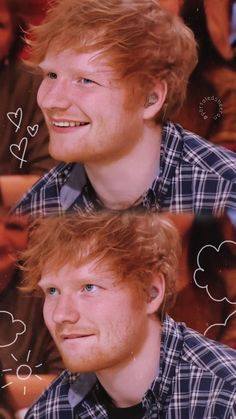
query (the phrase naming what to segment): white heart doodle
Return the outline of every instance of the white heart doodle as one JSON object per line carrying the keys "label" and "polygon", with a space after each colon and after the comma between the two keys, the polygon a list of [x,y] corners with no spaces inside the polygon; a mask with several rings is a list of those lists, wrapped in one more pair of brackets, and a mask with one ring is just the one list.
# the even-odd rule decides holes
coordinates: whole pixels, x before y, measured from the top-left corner
{"label": "white heart doodle", "polygon": [[22,110],[23,109],[19,108],[15,111],[17,112],[9,112],[8,111],[7,116],[10,121],[16,128],[15,132],[17,132],[19,129],[21,125],[23,114]]}
{"label": "white heart doodle", "polygon": [[31,137],[35,137],[38,131],[39,127],[39,126],[40,125],[36,124],[33,126],[27,126],[27,130]]}
{"label": "white heart doodle", "polygon": [[[23,163],[28,161],[24,159],[26,151],[27,145],[28,145],[28,141],[27,137],[23,137],[20,142],[19,145],[15,144],[10,145],[10,150],[11,154],[19,160],[21,161],[20,168],[22,167]],[[13,149],[16,148],[20,154],[21,148],[23,148],[22,155],[20,156],[14,153]]]}

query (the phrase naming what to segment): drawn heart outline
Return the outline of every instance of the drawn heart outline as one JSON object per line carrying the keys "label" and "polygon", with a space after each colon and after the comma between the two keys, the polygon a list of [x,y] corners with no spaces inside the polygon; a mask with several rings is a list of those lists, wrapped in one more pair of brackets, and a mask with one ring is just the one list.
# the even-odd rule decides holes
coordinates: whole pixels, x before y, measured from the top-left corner
{"label": "drawn heart outline", "polygon": [[16,128],[15,132],[17,132],[19,129],[21,125],[23,115],[22,108],[19,108],[15,111],[17,112],[9,112],[7,113],[7,117],[10,121]]}
{"label": "drawn heart outline", "polygon": [[[28,141],[27,137],[23,137],[20,142],[19,144],[11,144],[10,146],[10,150],[11,154],[19,160],[21,161],[20,168],[22,167],[23,163],[28,161],[24,159],[26,151],[27,145],[28,145]],[[23,151],[21,156],[17,155],[13,150],[15,147],[20,153],[22,144],[23,144]]]}
{"label": "drawn heart outline", "polygon": [[27,126],[27,130],[29,134],[31,137],[35,137],[38,131],[39,127],[39,126],[40,125],[36,124],[33,126]]}

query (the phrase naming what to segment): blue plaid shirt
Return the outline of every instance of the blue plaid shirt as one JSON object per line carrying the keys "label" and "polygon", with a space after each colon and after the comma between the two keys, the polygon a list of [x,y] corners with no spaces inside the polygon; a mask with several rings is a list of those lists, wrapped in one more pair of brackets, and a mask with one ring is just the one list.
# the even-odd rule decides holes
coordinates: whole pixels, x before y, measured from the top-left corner
{"label": "blue plaid shirt", "polygon": [[[227,209],[236,210],[236,154],[220,147],[216,147],[192,133],[184,130],[181,126],[169,122],[163,127],[163,131],[160,155],[160,162],[157,162],[158,175],[144,195],[141,206],[149,210],[174,212],[178,213],[187,212],[215,214],[221,214]],[[25,195],[13,210],[20,214],[42,215],[61,214],[67,211],[80,212],[85,210],[89,212],[99,209],[103,206],[88,180],[83,166],[77,163],[61,163],[38,181]]]}
{"label": "blue plaid shirt", "polygon": [[[145,412],[145,419],[236,419],[236,351],[206,338],[194,331],[166,316],[163,323],[161,344],[159,374],[156,378],[144,396],[142,402]],[[88,419],[108,419],[106,403],[104,392],[95,376],[91,374],[75,374],[65,370],[43,394],[31,408],[26,415],[25,419],[69,419],[73,418]]]}

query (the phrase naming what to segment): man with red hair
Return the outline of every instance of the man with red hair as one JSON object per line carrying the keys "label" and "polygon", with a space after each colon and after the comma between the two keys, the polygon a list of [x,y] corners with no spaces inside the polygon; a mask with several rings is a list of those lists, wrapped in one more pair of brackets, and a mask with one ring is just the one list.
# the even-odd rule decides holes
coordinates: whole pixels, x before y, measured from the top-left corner
{"label": "man with red hair", "polygon": [[55,159],[63,162],[47,174],[34,186],[17,206],[17,213],[43,214],[62,213],[69,211],[95,210],[99,208],[122,209],[139,205],[148,209],[159,211],[206,213],[220,214],[229,208],[236,209],[236,155],[224,149],[214,147],[199,137],[168,121],[182,104],[189,76],[197,62],[196,44],[192,32],[177,18],[161,7],[157,0],[117,0],[71,0],[59,0],[50,10],[43,24],[32,30],[30,41],[32,49],[31,61],[33,65],[39,67],[45,76],[38,92],[38,102],[43,112],[50,134],[49,152]]}
{"label": "man with red hair", "polygon": [[27,274],[24,284],[31,290],[40,287],[44,294],[44,320],[61,354],[67,369],[43,394],[26,415],[26,419],[68,419],[73,418],[126,419],[225,418],[236,418],[236,380],[235,351],[208,339],[170,318],[166,312],[174,302],[179,248],[178,236],[174,227],[167,219],[156,214],[124,212],[101,212],[96,213],[43,219],[33,231],[28,249],[25,255],[25,267]]}

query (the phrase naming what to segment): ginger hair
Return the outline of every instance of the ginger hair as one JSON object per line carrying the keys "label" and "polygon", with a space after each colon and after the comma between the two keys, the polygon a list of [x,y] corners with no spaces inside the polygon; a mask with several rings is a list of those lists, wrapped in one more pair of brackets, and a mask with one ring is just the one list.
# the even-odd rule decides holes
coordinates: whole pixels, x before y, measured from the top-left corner
{"label": "ginger hair", "polygon": [[28,40],[31,56],[31,64],[36,66],[43,60],[49,49],[57,53],[69,48],[78,53],[99,51],[98,56],[105,57],[114,70],[119,78],[125,81],[135,97],[149,94],[156,80],[164,80],[167,84],[168,90],[167,97],[162,109],[167,117],[177,112],[183,103],[186,91],[187,81],[197,62],[197,48],[193,33],[182,21],[179,17],[173,15],[163,8],[158,0],[57,0],[52,3],[44,22],[40,25],[31,29]]}
{"label": "ginger hair", "polygon": [[163,303],[165,309],[170,307],[174,301],[176,290],[176,279],[178,262],[180,251],[179,237],[176,229],[167,218],[157,214],[149,213],[140,213],[128,211],[122,212],[105,212],[101,211],[93,214],[69,215],[58,217],[41,218],[31,229],[29,244],[27,250],[23,253],[24,289],[30,291],[37,289],[41,275],[51,273],[55,274],[67,264],[76,268],[88,262],[96,262],[97,269],[103,269],[108,266],[109,270],[120,280],[136,285],[141,291],[147,292],[155,275],[163,274],[165,282],[165,297]]}

